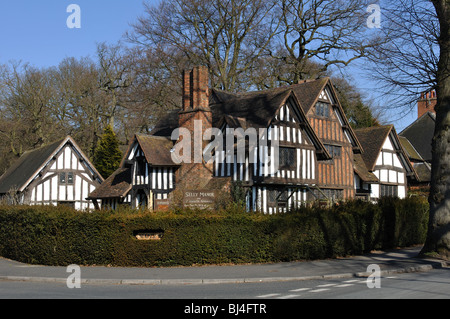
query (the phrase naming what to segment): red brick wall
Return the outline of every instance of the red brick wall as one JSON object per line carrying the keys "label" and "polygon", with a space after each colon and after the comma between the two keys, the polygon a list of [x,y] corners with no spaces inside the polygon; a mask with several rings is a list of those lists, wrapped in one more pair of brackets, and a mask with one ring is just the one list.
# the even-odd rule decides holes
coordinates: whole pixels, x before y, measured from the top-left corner
{"label": "red brick wall", "polygon": [[437,102],[436,93],[434,90],[428,92],[422,93],[420,98],[418,101],[418,118],[419,118],[424,114],[427,112],[435,112],[434,108]]}
{"label": "red brick wall", "polygon": [[[208,70],[206,67],[199,66],[183,73],[183,109],[179,114],[179,127],[187,128],[191,134],[191,163],[183,163],[177,173],[176,179],[179,187],[194,189],[203,187],[212,178],[213,172],[213,164],[207,164],[202,161],[201,163],[198,162],[199,158],[194,156],[194,150],[200,146],[202,151],[209,141],[203,141],[203,135],[206,129],[212,127],[212,114],[209,108],[209,91],[208,87],[209,83]],[[194,121],[201,120],[201,131],[198,135],[194,135]]]}

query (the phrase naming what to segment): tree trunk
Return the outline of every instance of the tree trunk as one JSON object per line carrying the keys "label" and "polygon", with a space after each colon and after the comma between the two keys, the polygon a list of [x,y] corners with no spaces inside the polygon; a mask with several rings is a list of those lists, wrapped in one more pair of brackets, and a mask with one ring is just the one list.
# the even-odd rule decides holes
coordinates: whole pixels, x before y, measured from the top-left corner
{"label": "tree trunk", "polygon": [[437,82],[436,91],[437,95],[436,116],[436,122],[434,136],[432,144],[432,165],[431,186],[429,198],[430,206],[430,214],[427,239],[421,254],[430,253],[436,253],[445,258],[450,258],[450,146],[450,47],[450,0],[434,0],[432,1],[438,15],[440,26],[440,35],[439,40],[440,52],[440,56],[437,73]]}

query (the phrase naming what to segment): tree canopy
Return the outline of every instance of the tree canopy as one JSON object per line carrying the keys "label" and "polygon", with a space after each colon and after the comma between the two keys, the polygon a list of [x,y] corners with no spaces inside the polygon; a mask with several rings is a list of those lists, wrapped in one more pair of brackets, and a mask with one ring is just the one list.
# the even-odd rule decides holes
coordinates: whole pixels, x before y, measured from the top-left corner
{"label": "tree canopy", "polygon": [[374,109],[355,88],[352,82],[335,74],[335,69],[341,69],[356,60],[366,58],[367,52],[379,43],[379,39],[367,32],[364,19],[369,1],[363,0],[342,1],[330,0],[248,0],[242,1],[168,0],[156,5],[146,2],[144,15],[136,19],[126,37],[127,46],[120,42],[113,44],[99,43],[96,58],[66,58],[52,67],[36,68],[26,63],[11,63],[0,66],[0,174],[24,152],[68,135],[72,135],[91,160],[107,124],[113,126],[120,144],[127,144],[135,133],[148,133],[159,119],[169,110],[181,107],[182,71],[198,64],[209,67],[211,86],[235,92],[266,89],[294,83],[301,79],[333,76],[346,111],[353,126],[373,125]]}
{"label": "tree canopy", "polygon": [[122,153],[119,148],[119,142],[113,130],[112,126],[108,124],[105,129],[103,134],[100,139],[94,153],[93,159],[93,163],[96,168],[103,178],[107,178],[119,167],[122,157]]}

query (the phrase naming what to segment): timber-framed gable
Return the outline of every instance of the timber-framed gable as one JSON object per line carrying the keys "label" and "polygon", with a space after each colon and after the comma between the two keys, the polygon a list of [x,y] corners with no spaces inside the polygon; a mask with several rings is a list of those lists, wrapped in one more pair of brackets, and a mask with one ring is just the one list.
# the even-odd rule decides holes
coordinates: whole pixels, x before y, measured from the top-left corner
{"label": "timber-framed gable", "polygon": [[93,191],[102,183],[103,179],[73,139],[69,136],[64,139],[38,149],[27,152],[0,178],[0,193],[7,194],[8,188],[13,189],[19,194],[21,203],[29,205],[65,205],[80,210],[95,208],[92,202],[88,199],[89,193]]}

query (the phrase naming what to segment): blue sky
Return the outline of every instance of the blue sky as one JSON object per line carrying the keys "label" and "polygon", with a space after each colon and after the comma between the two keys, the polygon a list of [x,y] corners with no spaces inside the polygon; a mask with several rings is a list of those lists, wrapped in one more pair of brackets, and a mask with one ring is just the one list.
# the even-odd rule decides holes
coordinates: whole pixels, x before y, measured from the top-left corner
{"label": "blue sky", "polygon": [[[96,44],[102,42],[113,44],[120,40],[125,32],[131,29],[130,24],[143,14],[143,0],[14,0],[0,0],[0,64],[4,64],[10,61],[21,61],[37,67],[48,67],[58,65],[65,57],[74,57],[78,58],[89,56],[94,59],[96,54]],[[354,75],[355,84],[367,95],[371,97],[381,104],[385,104],[389,102],[379,100],[374,89],[375,85],[366,79],[355,69],[345,73]],[[396,127],[398,133],[416,118],[415,108],[409,115],[399,119],[398,111],[394,110],[386,117]],[[67,12],[67,7],[71,4],[78,4],[81,10],[81,29],[69,29],[66,23],[67,19],[71,14]],[[155,3],[159,0],[150,0]]]}
{"label": "blue sky", "polygon": [[[88,56],[95,57],[96,43],[100,42],[115,43],[120,40],[125,31],[129,30],[132,22],[143,13],[143,5],[141,0],[20,0],[12,1],[0,0],[0,64],[6,63],[11,60],[27,62],[37,67],[44,67],[56,65],[63,59],[70,56],[79,57]],[[68,29],[66,21],[71,14],[65,11],[70,4],[78,4],[81,10],[81,29]]]}

